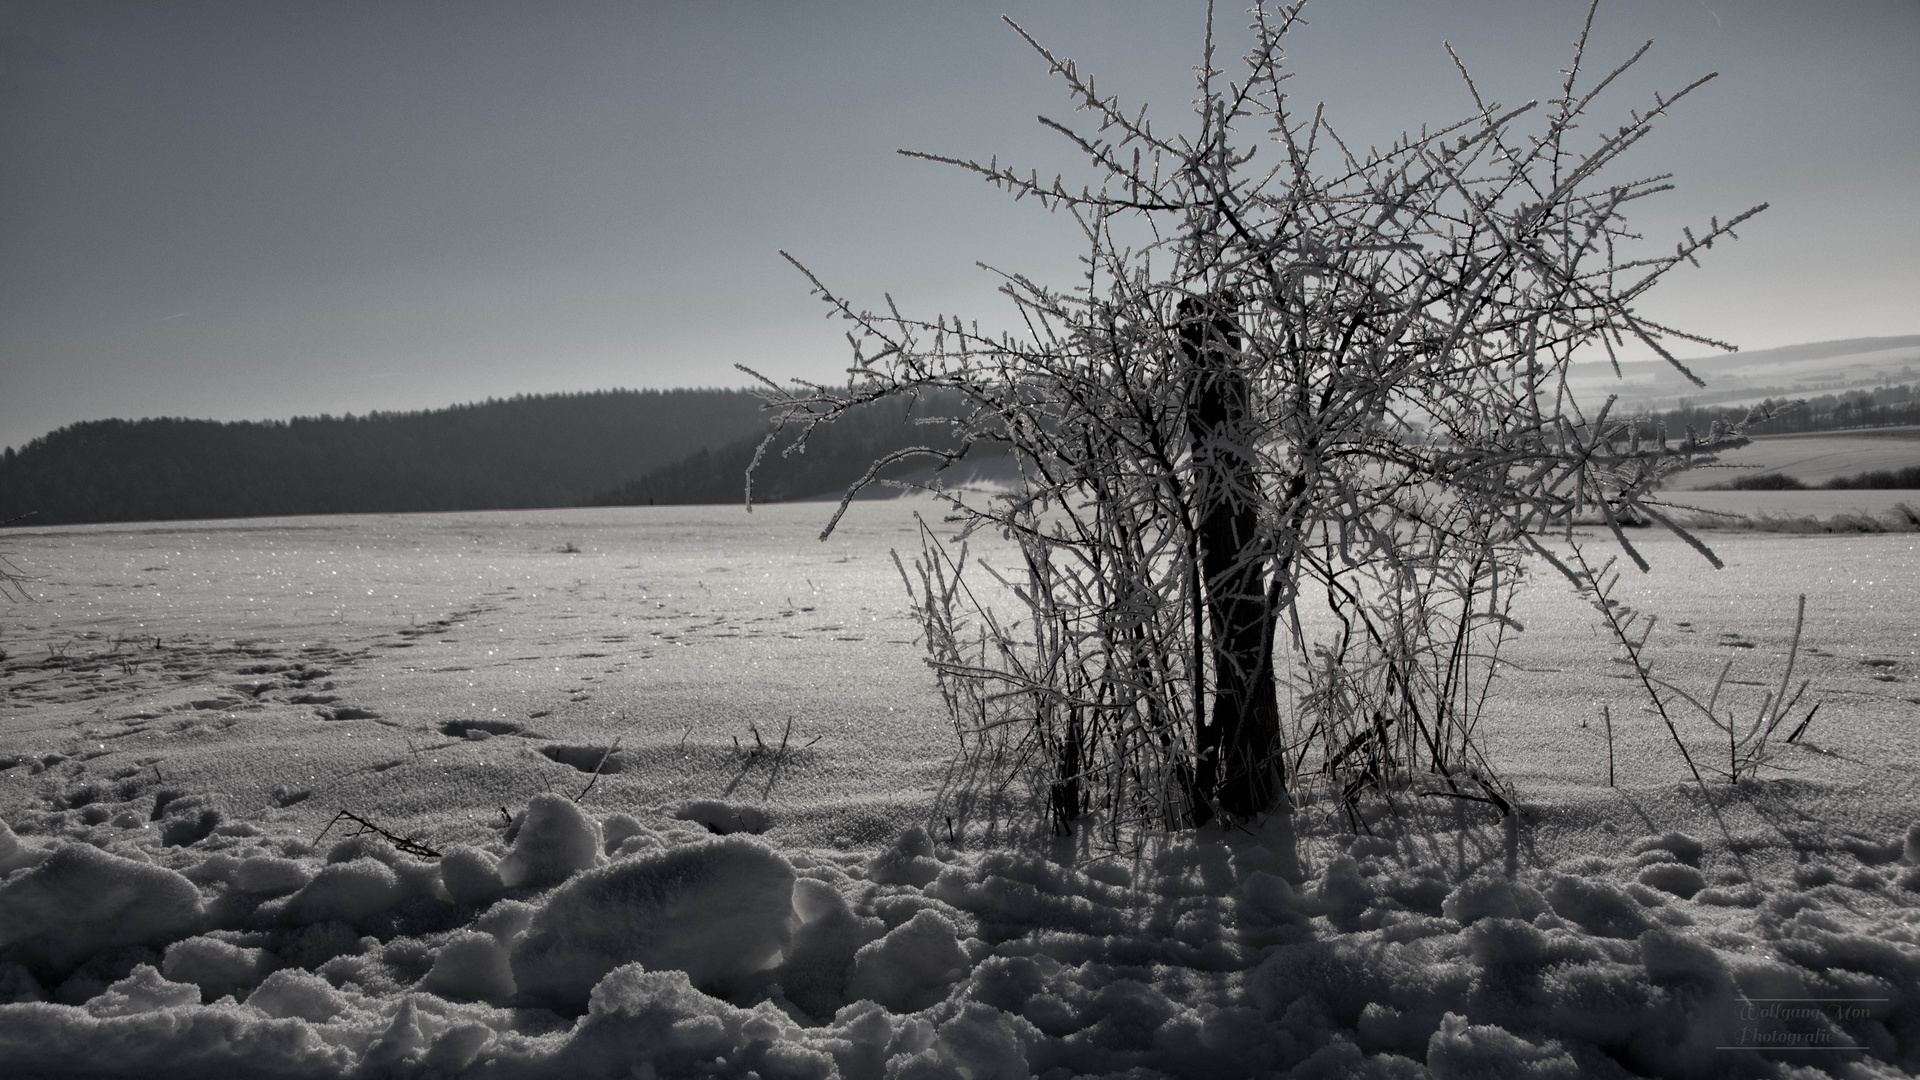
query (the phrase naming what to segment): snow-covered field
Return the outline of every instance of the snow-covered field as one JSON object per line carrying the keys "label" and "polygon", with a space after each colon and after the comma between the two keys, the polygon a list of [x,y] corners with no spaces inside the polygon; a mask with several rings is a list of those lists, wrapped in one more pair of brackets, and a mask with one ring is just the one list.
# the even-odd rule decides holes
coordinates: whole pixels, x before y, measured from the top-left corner
{"label": "snow-covered field", "polygon": [[[1834,479],[1877,470],[1895,471],[1920,465],[1920,427],[1905,426],[1853,431],[1758,437],[1746,446],[1722,455],[1719,465],[1685,472],[1673,478],[1670,486],[1677,491],[1695,490],[1758,474],[1784,473],[1813,488]],[[1910,491],[1852,491],[1832,493],[1859,497],[1890,496],[1914,502],[1920,497]],[[1863,500],[1853,505],[1872,505]]]}
{"label": "snow-covered field", "polygon": [[[1712,535],[1729,569],[1714,573],[1677,542],[1647,538],[1656,573],[1627,581],[1621,598],[1663,616],[1653,644],[1669,677],[1702,688],[1730,655],[1735,700],[1758,699],[1785,652],[1798,593],[1809,598],[1800,667],[1822,707],[1804,736],[1760,782],[1700,794],[1656,719],[1642,710],[1583,603],[1545,574],[1521,601],[1522,636],[1484,726],[1485,745],[1522,800],[1514,836],[1472,804],[1404,798],[1359,837],[1318,805],[1300,812],[1303,877],[1289,881],[1267,835],[1200,832],[1113,853],[1084,838],[998,848],[930,819],[952,739],[918,652],[889,548],[916,549],[912,501],[861,503],[830,542],[814,541],[826,507],[662,508],[92,526],[5,534],[39,601],[0,608],[0,874],[0,1073],[9,1076],[1383,1076],[1905,1076],[1920,1066],[1920,789],[1912,782],[1920,710],[1920,541],[1914,536]],[[1608,788],[1601,703],[1612,706],[1618,785]],[[344,810],[408,842],[398,846],[337,816]]]}

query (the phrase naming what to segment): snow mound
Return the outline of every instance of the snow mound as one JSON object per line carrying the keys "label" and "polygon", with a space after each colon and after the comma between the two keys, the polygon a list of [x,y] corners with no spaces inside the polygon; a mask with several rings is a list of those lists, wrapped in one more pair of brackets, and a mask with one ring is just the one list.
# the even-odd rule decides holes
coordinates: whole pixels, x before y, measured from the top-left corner
{"label": "snow mound", "polygon": [[304,971],[283,969],[268,975],[246,999],[247,1006],[271,1018],[282,1019],[295,1017],[315,1023],[323,1023],[345,1011],[345,1003],[327,980]]}
{"label": "snow mound", "polygon": [[1651,864],[1643,869],[1638,876],[1639,883],[1683,898],[1692,898],[1706,887],[1706,880],[1703,874],[1691,865],[1664,862]]}
{"label": "snow mound", "polygon": [[1676,831],[1670,831],[1662,835],[1645,837],[1635,843],[1633,850],[1638,855],[1662,853],[1687,866],[1698,867],[1704,852],[1704,844],[1695,837]]}
{"label": "snow mound", "polygon": [[574,1012],[585,1008],[594,985],[615,967],[636,962],[651,970],[682,970],[695,986],[709,987],[738,980],[769,965],[789,944],[793,917],[793,866],[763,844],[740,837],[727,837],[621,861],[580,875],[553,892],[512,948],[512,974],[521,993]]}
{"label": "snow mound", "polygon": [[1447,1080],[1489,1077],[1506,1077],[1515,1080],[1580,1080],[1584,1072],[1574,1058],[1552,1039],[1537,1045],[1494,1025],[1472,1025],[1462,1016],[1448,1012],[1430,1041],[1427,1054],[1428,1068],[1435,1080]]}
{"label": "snow mound", "polygon": [[868,865],[868,879],[880,884],[901,884],[923,887],[934,879],[944,866],[935,858],[935,849],[924,827],[914,826],[904,832],[897,842],[874,857]]}
{"label": "snow mound", "polygon": [[198,929],[204,916],[200,892],[183,875],[166,868],[115,856],[83,844],[66,844],[33,867],[8,877],[0,889],[0,947],[18,945],[31,960],[55,969],[66,969],[107,948],[163,942]]}

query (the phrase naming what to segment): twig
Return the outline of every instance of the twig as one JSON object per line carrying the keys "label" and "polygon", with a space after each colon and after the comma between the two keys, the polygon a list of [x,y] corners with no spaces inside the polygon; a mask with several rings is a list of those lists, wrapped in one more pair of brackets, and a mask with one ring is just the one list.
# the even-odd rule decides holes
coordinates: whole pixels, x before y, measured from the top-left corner
{"label": "twig", "polygon": [[577,803],[583,800],[597,782],[599,776],[607,760],[617,751],[624,736],[619,736],[615,741],[602,755],[587,785],[573,801]]}
{"label": "twig", "polygon": [[335,824],[344,818],[360,826],[360,830],[352,835],[358,836],[370,832],[377,834],[389,841],[398,851],[426,858],[440,858],[441,853],[428,847],[414,838],[395,834],[348,810],[342,808],[316,838],[313,844],[316,848]]}
{"label": "twig", "polygon": [[1614,743],[1612,729],[1610,707],[1604,702],[1602,708],[1607,740],[1608,752],[1608,784],[1610,788],[1615,786],[1615,768]]}
{"label": "twig", "polygon": [[789,716],[778,751],[773,754],[773,765],[765,788],[762,797],[763,802],[769,797],[785,759],[793,725],[793,717]]}
{"label": "twig", "polygon": [[1786,741],[1791,744],[1795,743],[1811,722],[1821,703],[1817,702],[1802,721],[1788,737]]}

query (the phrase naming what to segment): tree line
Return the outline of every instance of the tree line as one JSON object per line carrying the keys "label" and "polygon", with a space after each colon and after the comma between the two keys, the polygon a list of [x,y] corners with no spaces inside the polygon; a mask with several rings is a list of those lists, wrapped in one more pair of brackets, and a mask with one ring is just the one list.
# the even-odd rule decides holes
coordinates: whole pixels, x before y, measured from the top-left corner
{"label": "tree line", "polygon": [[26,514],[31,525],[345,513],[516,509],[581,505],[593,495],[695,454],[755,438],[768,427],[758,398],[744,390],[626,390],[516,397],[429,411],[233,422],[172,418],[92,421],[65,426],[19,448],[0,451],[0,522]]}
{"label": "tree line", "polygon": [[[516,397],[427,411],[231,422],[174,418],[90,421],[63,427],[20,448],[0,450],[0,522],[31,513],[22,524],[43,525],[368,512],[417,512],[618,505],[725,504],[743,500],[746,473],[768,430],[760,398],[746,390],[597,391]],[[914,423],[943,415],[956,405],[926,397],[875,403],[813,434],[803,451],[785,452],[790,442],[768,447],[755,474],[754,500],[776,502],[835,494],[861,478],[872,463],[910,445],[955,450],[949,426]],[[1746,430],[1763,435],[1920,423],[1920,400],[1904,385],[1819,396]],[[1744,419],[1746,408],[1688,405],[1642,418],[1678,436],[1690,427],[1703,432]],[[919,458],[884,467],[877,476],[896,479],[930,462]]]}
{"label": "tree line", "polygon": [[[1745,430],[1752,436],[1806,433],[1913,424],[1920,424],[1920,403],[1909,384],[1868,390],[1853,390],[1806,399],[1769,419],[1750,423]],[[1751,411],[1745,406],[1695,406],[1683,398],[1676,409],[1648,414],[1643,420],[1664,426],[1675,439],[1689,428],[1706,433],[1716,421],[1726,426],[1745,420]],[[1767,397],[1762,408],[1786,407],[1791,399]]]}

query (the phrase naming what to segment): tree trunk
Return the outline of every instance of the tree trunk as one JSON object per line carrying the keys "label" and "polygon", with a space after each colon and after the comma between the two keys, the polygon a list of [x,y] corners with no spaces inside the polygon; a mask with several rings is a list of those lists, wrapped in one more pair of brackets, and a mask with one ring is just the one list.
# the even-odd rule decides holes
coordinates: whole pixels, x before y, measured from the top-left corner
{"label": "tree trunk", "polygon": [[1216,811],[1244,821],[1275,807],[1284,789],[1284,766],[1279,750],[1278,712],[1272,659],[1276,616],[1265,586],[1256,508],[1259,492],[1247,382],[1241,367],[1241,341],[1231,314],[1230,299],[1187,299],[1179,304],[1181,346],[1188,362],[1186,413],[1194,463],[1193,498],[1202,576],[1213,693],[1210,717],[1198,718],[1195,817],[1204,823]]}

